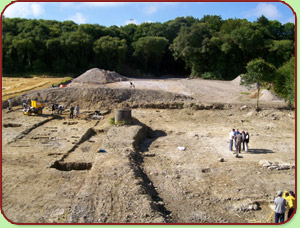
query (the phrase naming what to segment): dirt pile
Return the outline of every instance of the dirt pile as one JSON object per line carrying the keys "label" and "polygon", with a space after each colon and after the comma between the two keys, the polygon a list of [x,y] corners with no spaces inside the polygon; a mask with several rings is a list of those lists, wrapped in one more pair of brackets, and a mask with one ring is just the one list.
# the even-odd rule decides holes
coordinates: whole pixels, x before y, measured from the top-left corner
{"label": "dirt pile", "polygon": [[283,100],[270,91],[268,90],[262,90],[261,94],[262,92],[262,94],[260,98],[263,101],[283,101]]}
{"label": "dirt pile", "polygon": [[[92,86],[88,87],[78,87],[56,88],[51,88],[45,89],[41,91],[37,91],[31,92],[26,94],[30,99],[42,101],[48,104],[56,103],[63,104],[67,107],[71,104],[75,104],[79,103],[82,108],[91,106],[95,107],[95,105],[103,107],[115,107],[118,105],[122,105],[122,103],[141,104],[156,103],[163,103],[179,101],[186,100],[191,100],[192,98],[187,96],[168,92],[161,91],[147,90],[123,89],[112,89],[105,87],[97,86],[93,87]],[[18,97],[13,100],[14,105],[22,105],[22,97]]]}
{"label": "dirt pile", "polygon": [[110,71],[96,68],[92,68],[84,73],[73,80],[72,81],[71,85],[84,84],[103,84],[117,82],[121,81],[125,81],[129,80],[125,77],[113,71]]}
{"label": "dirt pile", "polygon": [[235,78],[235,79],[231,81],[231,85],[232,84],[236,86],[240,86],[241,78],[242,75],[239,76]]}

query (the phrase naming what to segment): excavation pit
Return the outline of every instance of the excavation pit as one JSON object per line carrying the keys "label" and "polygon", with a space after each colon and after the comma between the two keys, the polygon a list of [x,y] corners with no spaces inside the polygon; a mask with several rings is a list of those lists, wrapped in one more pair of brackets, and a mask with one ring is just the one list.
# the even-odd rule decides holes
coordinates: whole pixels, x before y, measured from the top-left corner
{"label": "excavation pit", "polygon": [[22,125],[22,124],[8,123],[7,124],[3,124],[3,125],[4,128],[8,128],[13,127],[11,128],[17,127],[21,127]]}
{"label": "excavation pit", "polygon": [[65,162],[55,161],[50,167],[50,168],[54,168],[61,171],[65,171],[80,170],[90,170],[92,167],[92,163],[78,162]]}

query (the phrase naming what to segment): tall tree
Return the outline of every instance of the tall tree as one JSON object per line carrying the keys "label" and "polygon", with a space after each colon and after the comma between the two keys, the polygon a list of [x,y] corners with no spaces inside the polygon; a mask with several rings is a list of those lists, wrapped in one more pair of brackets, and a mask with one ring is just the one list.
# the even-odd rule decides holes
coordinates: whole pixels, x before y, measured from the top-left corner
{"label": "tall tree", "polygon": [[291,106],[295,104],[295,59],[293,56],[291,59],[282,66],[276,71],[276,77],[274,83],[274,89],[277,94],[281,97],[288,101],[290,107]]}
{"label": "tall tree", "polygon": [[145,71],[149,70],[149,65],[151,65],[156,71],[157,72],[164,54],[165,54],[168,45],[168,41],[166,38],[162,37],[152,37],[148,36],[150,37],[142,37],[132,44],[134,48],[134,52],[133,54],[141,64],[145,70]]}
{"label": "tall tree", "polygon": [[198,23],[193,25],[190,27],[182,27],[178,36],[174,39],[173,44],[169,47],[173,53],[174,58],[177,59],[182,58],[185,62],[187,67],[191,69],[191,76],[201,76],[201,74],[207,71],[209,66],[207,62],[208,58],[206,56],[210,50],[210,43],[211,33],[209,27],[204,23]]}
{"label": "tall tree", "polygon": [[94,44],[93,49],[96,54],[97,61],[96,64],[102,68],[106,69],[119,71],[121,65],[125,59],[127,50],[128,48],[125,39],[121,40],[118,37],[104,36],[94,42]]}
{"label": "tall tree", "polygon": [[248,63],[246,69],[247,69],[247,73],[242,76],[241,81],[241,85],[251,86],[256,83],[257,93],[257,103],[256,110],[259,111],[259,100],[261,85],[265,83],[269,83],[273,81],[274,80],[274,76],[275,68],[273,65],[266,62],[263,59],[259,58],[253,60]]}

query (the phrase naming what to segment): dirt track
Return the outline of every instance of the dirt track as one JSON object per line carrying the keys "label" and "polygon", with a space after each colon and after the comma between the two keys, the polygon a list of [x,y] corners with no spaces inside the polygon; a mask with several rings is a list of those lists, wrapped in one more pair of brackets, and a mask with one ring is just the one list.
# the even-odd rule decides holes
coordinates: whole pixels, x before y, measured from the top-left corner
{"label": "dirt track", "polygon": [[[73,104],[80,102],[83,108],[80,119],[70,120],[66,110],[62,116],[51,116],[49,107],[45,108],[44,116],[23,116],[20,106],[14,106],[12,112],[2,110],[2,117],[3,211],[10,220],[19,223],[78,223],[249,223],[266,222],[272,211],[269,206],[277,190],[295,190],[295,123],[294,112],[276,107],[283,107],[283,103],[267,101],[263,105],[263,111],[256,113],[252,107],[255,101],[240,93],[247,90],[238,86],[232,87],[234,82],[217,82],[181,79],[178,84],[175,80],[155,81],[153,84],[135,80],[136,90],[121,88],[128,86],[128,82],[120,82],[96,88],[66,88],[60,91],[69,92]],[[131,113],[135,119],[134,125],[118,127],[110,125],[108,120],[113,116],[113,112],[105,115],[103,120],[96,120],[89,118],[96,108],[111,108],[115,106],[135,106]],[[250,131],[250,152],[241,154],[237,159],[228,149],[228,140],[229,132],[232,127]],[[47,99],[65,99],[50,92],[56,89],[49,89],[45,91],[34,92],[29,95]],[[279,168],[285,165],[289,169],[283,170],[263,168],[263,160],[269,160]],[[94,100],[86,101],[89,96],[89,89],[99,90],[99,95],[94,91]],[[145,91],[145,87],[162,90],[157,92]],[[243,104],[249,105],[245,110],[239,110]],[[81,101],[76,94],[81,90],[88,94],[80,93]],[[177,146],[186,147],[185,151],[178,150]],[[97,152],[99,148],[106,149],[104,153]],[[215,101],[225,106],[214,106]],[[103,103],[102,94],[108,95]],[[179,93],[174,95],[166,91]],[[165,104],[159,106],[159,100]],[[220,158],[224,158],[225,162],[220,162]]]}

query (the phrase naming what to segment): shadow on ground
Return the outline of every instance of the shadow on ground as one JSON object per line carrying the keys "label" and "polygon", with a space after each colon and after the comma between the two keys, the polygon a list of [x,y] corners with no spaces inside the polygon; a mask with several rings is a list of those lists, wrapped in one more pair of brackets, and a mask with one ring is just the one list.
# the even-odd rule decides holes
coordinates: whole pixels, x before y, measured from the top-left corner
{"label": "shadow on ground", "polygon": [[262,154],[275,153],[271,150],[265,149],[249,149],[248,152],[245,153],[256,154]]}

